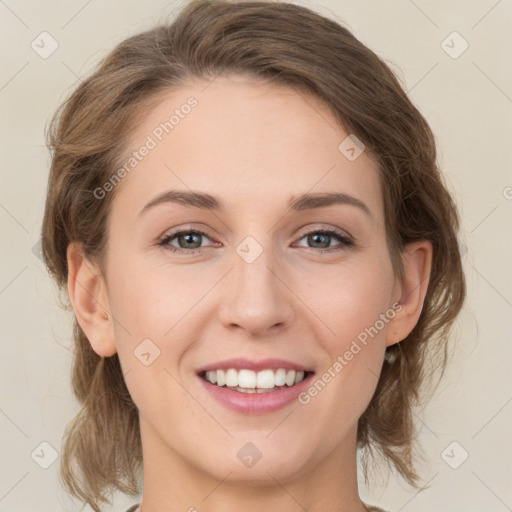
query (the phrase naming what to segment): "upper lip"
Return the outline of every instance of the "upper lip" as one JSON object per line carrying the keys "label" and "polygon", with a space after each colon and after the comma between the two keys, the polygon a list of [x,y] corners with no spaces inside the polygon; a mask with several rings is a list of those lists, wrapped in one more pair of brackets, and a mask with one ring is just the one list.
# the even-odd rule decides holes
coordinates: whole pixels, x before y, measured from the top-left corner
{"label": "upper lip", "polygon": [[281,368],[289,370],[293,370],[309,372],[313,372],[312,369],[300,364],[287,360],[274,358],[270,358],[256,361],[243,358],[234,358],[226,360],[219,361],[200,368],[197,371],[198,374],[203,372],[221,369],[225,370],[231,368],[239,370],[243,369],[247,369],[255,371],[260,371],[268,369],[277,369]]}

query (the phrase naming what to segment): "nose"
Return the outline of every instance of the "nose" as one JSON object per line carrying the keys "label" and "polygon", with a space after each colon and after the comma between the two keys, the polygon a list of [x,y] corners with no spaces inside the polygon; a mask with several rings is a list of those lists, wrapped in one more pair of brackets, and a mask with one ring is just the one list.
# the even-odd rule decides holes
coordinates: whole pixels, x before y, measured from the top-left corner
{"label": "nose", "polygon": [[292,325],[294,319],[293,294],[287,286],[286,272],[278,263],[270,250],[265,249],[254,261],[246,260],[235,252],[233,256],[233,269],[226,277],[227,281],[224,285],[220,309],[221,322],[229,329],[237,329],[245,331],[250,337],[263,337],[276,334]]}

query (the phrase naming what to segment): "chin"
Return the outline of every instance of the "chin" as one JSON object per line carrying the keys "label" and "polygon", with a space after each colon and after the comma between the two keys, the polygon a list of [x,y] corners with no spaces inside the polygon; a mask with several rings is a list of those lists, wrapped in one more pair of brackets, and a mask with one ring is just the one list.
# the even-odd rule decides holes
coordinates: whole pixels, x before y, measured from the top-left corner
{"label": "chin", "polygon": [[[268,432],[262,432],[259,436],[255,435],[251,436],[254,441],[248,441],[246,436],[243,441],[232,442],[232,447],[225,451],[205,456],[201,461],[203,465],[205,461],[216,461],[202,469],[216,479],[256,486],[265,485],[275,485],[277,479],[281,483],[292,480],[307,472],[309,467],[312,463],[311,459],[308,460],[305,448],[310,442],[293,442],[293,438],[287,438],[288,443],[284,442],[276,437],[276,442],[271,442],[264,436],[268,436]],[[230,453],[234,454],[228,457]]]}

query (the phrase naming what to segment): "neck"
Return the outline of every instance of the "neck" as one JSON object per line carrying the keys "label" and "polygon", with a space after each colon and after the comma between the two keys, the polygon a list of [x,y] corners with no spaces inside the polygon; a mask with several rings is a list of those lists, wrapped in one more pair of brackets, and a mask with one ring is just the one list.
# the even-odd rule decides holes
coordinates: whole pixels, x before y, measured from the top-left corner
{"label": "neck", "polygon": [[236,467],[219,478],[207,473],[197,466],[192,464],[163,442],[141,418],[141,434],[144,458],[144,484],[140,512],[247,512],[254,511],[256,502],[258,510],[269,512],[366,512],[366,508],[359,497],[357,479],[356,444],[357,424],[349,433],[340,445],[318,464],[310,466],[291,476],[277,478],[268,471],[257,480],[236,476]]}

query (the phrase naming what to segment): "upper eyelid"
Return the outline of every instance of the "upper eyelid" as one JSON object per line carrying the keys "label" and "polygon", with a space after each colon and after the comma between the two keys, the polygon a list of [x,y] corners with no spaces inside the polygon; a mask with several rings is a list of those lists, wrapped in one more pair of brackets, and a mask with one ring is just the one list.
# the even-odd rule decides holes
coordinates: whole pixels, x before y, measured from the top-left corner
{"label": "upper eyelid", "polygon": [[[212,237],[208,233],[208,229],[184,226],[186,227],[177,228],[175,231],[173,229],[165,231],[159,238],[166,238],[169,236],[174,236],[181,233],[186,232],[194,232],[201,233],[209,237]],[[313,226],[315,227],[308,228],[303,232],[302,237],[312,232],[321,231],[340,231],[348,237],[353,238],[346,230],[342,228],[322,226]],[[301,227],[299,230],[303,228]]]}
{"label": "upper eyelid", "polygon": [[[294,240],[297,241],[312,233],[321,232],[328,232],[330,236],[338,236],[347,239],[348,242],[354,243],[354,238],[347,232],[341,228],[327,227],[322,227],[318,226],[309,228]],[[211,240],[209,241],[215,242],[214,238],[205,229],[189,227],[183,227],[185,228],[180,228],[175,231],[168,232],[160,237],[159,241],[169,241],[183,233],[194,233],[201,234],[201,236],[205,236]],[[202,248],[190,249],[189,251],[202,249],[207,247],[200,247]]]}

